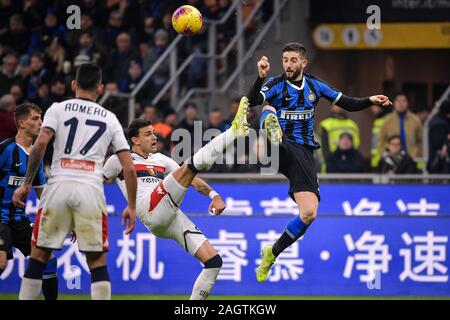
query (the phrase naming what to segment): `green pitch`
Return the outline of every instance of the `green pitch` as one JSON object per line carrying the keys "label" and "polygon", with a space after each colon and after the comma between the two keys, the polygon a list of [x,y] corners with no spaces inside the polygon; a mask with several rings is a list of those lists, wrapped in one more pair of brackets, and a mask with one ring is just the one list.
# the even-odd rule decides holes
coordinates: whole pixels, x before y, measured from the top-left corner
{"label": "green pitch", "polygon": [[[236,296],[222,296],[218,295],[216,296],[212,295],[207,300],[374,300],[372,299],[381,300],[450,300],[450,297],[413,297],[409,296],[401,297],[395,297],[349,296]],[[188,300],[190,296],[184,295],[113,295],[112,300]],[[63,294],[59,296],[59,300],[86,300],[90,299],[90,295],[69,295]],[[17,300],[18,295],[14,294],[0,294],[0,300]]]}

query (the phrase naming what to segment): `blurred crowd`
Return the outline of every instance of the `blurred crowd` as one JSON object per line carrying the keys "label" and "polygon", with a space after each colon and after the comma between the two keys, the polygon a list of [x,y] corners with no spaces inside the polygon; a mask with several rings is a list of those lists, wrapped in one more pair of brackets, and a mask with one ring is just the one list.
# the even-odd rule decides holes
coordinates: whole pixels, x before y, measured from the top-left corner
{"label": "blurred crowd", "polygon": [[[95,62],[104,70],[103,81],[106,85],[107,90],[128,93],[132,91],[165,50],[176,35],[171,20],[173,11],[182,4],[190,4],[199,9],[205,19],[214,20],[221,19],[232,4],[231,0],[93,0],[0,0],[0,97],[9,94],[13,96],[17,104],[26,101],[37,103],[44,111],[54,102],[62,100],[71,94],[70,83],[77,67],[84,62]],[[169,79],[169,61],[167,58],[137,97],[138,113],[142,110]],[[206,62],[202,59],[194,59],[187,69],[180,75],[180,82],[183,90],[202,85],[206,78],[205,70]],[[207,53],[207,33],[203,32],[193,37],[183,37],[177,52],[178,60],[182,61],[192,52]],[[235,33],[235,14],[217,29],[217,51],[219,54]],[[69,15],[65,9],[72,4],[78,5],[81,11],[80,29],[69,30],[66,24]],[[251,8],[255,1],[247,1],[243,15]],[[220,60],[217,64],[218,71],[224,70],[225,62]],[[227,62],[227,70],[233,70],[233,59]],[[163,102],[158,108],[167,107]]]}
{"label": "blurred crowd", "polygon": [[[13,114],[16,105],[26,101],[37,103],[44,112],[52,103],[64,100],[72,96],[70,85],[77,67],[86,62],[94,62],[100,65],[104,72],[103,82],[107,92],[131,92],[166,49],[176,34],[171,25],[171,14],[180,4],[191,4],[198,8],[206,19],[220,19],[232,4],[232,0],[189,0],[185,1],[165,0],[78,0],[0,0],[0,141],[15,135],[16,131]],[[318,124],[317,138],[323,147],[316,157],[316,166],[321,172],[338,173],[352,173],[375,172],[393,174],[422,172],[425,168],[432,173],[448,173],[450,169],[450,100],[443,103],[440,110],[430,121],[428,139],[429,146],[428,163],[416,160],[423,157],[423,125],[428,114],[428,110],[410,111],[407,96],[401,93],[393,97],[393,110],[372,106],[374,118],[371,146],[371,159],[365,159],[360,152],[360,137],[358,124],[347,116],[345,111],[336,106],[331,107],[330,115]],[[184,129],[191,134],[191,154],[201,147],[193,142],[195,121],[200,119],[197,106],[191,102],[186,104],[181,114],[177,114],[170,105],[167,96],[157,105],[151,105],[151,100],[169,79],[169,63],[167,59],[136,98],[136,114],[153,122],[159,139],[158,147],[162,153],[170,154],[175,146],[171,139],[175,129]],[[214,172],[257,172],[261,168],[256,164],[248,164],[250,158],[261,157],[266,152],[263,138],[247,141],[245,154],[234,156],[242,158],[234,160],[247,165],[214,165],[210,170]],[[207,129],[215,129],[217,134],[226,130],[230,125],[239,104],[238,98],[231,100],[229,107],[219,106],[208,111],[206,125],[200,125],[202,132]],[[206,61],[195,58],[179,79],[183,90],[204,85],[206,77]],[[181,62],[192,52],[207,52],[207,33],[202,33],[193,37],[183,37],[178,55]],[[226,23],[218,28],[217,52],[221,52],[236,32],[234,15]],[[81,8],[80,30],[68,30],[66,24],[67,17],[66,8],[72,4],[77,4]],[[126,119],[128,104],[118,98],[117,102],[108,101],[120,119]],[[225,61],[218,61],[217,66],[219,73],[233,70],[233,60],[232,56]],[[253,128],[258,130],[258,115],[254,111],[249,118]],[[257,2],[248,0],[243,15]],[[270,15],[270,6],[263,10],[263,14]],[[222,110],[230,110],[230,114],[225,117]],[[254,23],[247,28],[258,28]]]}
{"label": "blurred crowd", "polygon": [[411,174],[424,172],[425,166],[429,173],[449,173],[450,119],[450,97],[445,100],[436,114],[429,121],[428,132],[428,163],[422,160],[427,156],[423,154],[424,124],[429,114],[421,110],[416,113],[411,112],[406,93],[397,93],[393,98],[393,108],[385,108],[378,106],[370,107],[374,117],[372,129],[371,150],[371,155],[370,159],[365,160],[359,151],[360,145],[360,136],[358,124],[354,120],[349,119],[345,110],[333,105],[329,116],[320,123],[319,134],[322,144],[321,157],[316,160],[321,162],[321,171],[331,173],[364,173],[369,172],[391,174]]}

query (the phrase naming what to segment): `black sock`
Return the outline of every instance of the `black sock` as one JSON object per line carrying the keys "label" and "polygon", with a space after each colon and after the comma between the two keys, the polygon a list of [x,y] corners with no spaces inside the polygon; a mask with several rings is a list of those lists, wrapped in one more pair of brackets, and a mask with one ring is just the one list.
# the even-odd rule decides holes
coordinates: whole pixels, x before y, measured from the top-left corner
{"label": "black sock", "polygon": [[297,239],[292,238],[285,230],[283,233],[273,246],[272,251],[273,255],[276,257],[288,247],[296,241],[297,241],[298,237]]}
{"label": "black sock", "polygon": [[4,271],[4,269],[0,268],[0,277]]}
{"label": "black sock", "polygon": [[204,267],[205,269],[212,268],[221,268],[223,261],[220,255],[218,253],[217,255],[205,262]]}
{"label": "black sock", "polygon": [[58,279],[55,273],[55,277],[47,278],[43,279],[42,286],[42,292],[45,298],[45,300],[57,300],[58,296]]}
{"label": "black sock", "polygon": [[24,275],[24,277],[31,279],[38,279],[36,280],[42,279],[43,272],[46,266],[46,263],[43,263],[35,259],[31,258],[29,260],[29,265]]}
{"label": "black sock", "polygon": [[91,274],[91,283],[103,281],[110,281],[109,275],[107,270],[107,266],[102,266],[94,269],[90,270]]}

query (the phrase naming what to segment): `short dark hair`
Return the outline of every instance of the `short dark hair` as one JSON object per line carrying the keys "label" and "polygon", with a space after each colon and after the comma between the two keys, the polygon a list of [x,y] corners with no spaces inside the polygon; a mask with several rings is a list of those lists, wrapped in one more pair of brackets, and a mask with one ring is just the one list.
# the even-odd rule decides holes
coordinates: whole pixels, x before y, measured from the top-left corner
{"label": "short dark hair", "polygon": [[133,120],[130,124],[127,129],[127,136],[129,141],[132,146],[133,144],[131,140],[133,137],[137,137],[139,134],[139,129],[152,125],[152,123],[151,121],[138,118],[138,119]]}
{"label": "short dark hair", "polygon": [[392,140],[397,139],[401,140],[401,139],[400,135],[396,134],[393,135],[388,137],[388,143],[391,143]]}
{"label": "short dark hair", "polygon": [[42,111],[40,107],[35,104],[26,102],[28,103],[23,103],[17,106],[14,112],[14,115],[16,126],[18,126],[18,121],[23,119],[28,116],[31,112],[32,110],[38,112],[36,113],[42,114]]}
{"label": "short dark hair", "polygon": [[192,107],[197,110],[197,106],[196,104],[192,102],[187,102],[189,103],[185,104],[183,109],[185,110],[189,108],[190,107]]}
{"label": "short dark hair", "polygon": [[102,70],[97,64],[93,63],[84,63],[79,66],[76,73],[76,78],[77,85],[80,89],[90,91],[96,90],[98,85],[102,82]]}
{"label": "short dark hair", "polygon": [[394,97],[394,101],[397,97],[401,96],[405,96],[405,97],[408,101],[408,98],[406,94],[407,93],[402,92],[398,92],[396,93],[395,93]]}
{"label": "short dark hair", "polygon": [[300,53],[301,56],[306,57],[306,49],[304,45],[299,43],[293,42],[291,43],[289,43],[285,44],[282,50],[283,53],[286,52],[292,51]]}

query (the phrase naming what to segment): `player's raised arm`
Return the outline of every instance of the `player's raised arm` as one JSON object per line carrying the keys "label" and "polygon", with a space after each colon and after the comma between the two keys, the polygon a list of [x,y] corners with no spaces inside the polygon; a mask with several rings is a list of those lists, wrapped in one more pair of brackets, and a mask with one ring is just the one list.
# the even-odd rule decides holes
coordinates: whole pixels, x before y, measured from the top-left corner
{"label": "player's raised arm", "polygon": [[213,213],[215,215],[219,215],[225,210],[226,206],[221,196],[215,191],[202,179],[198,177],[195,177],[192,182],[191,184],[196,190],[197,191],[202,194],[209,197],[212,200],[209,207],[209,212]]}
{"label": "player's raised arm", "polygon": [[27,196],[31,189],[32,183],[38,170],[40,166],[45,153],[46,148],[48,144],[54,135],[54,131],[51,128],[43,127],[39,135],[36,140],[30,153],[28,163],[25,180],[21,187],[18,188],[14,193],[12,200],[16,207],[25,207],[25,200]]}
{"label": "player's raised arm", "polygon": [[117,154],[118,159],[122,167],[127,192],[128,204],[127,208],[123,211],[122,218],[122,225],[126,225],[125,224],[128,219],[127,229],[125,230],[125,234],[130,234],[135,227],[136,219],[136,203],[137,181],[137,177],[131,157],[129,150],[125,150],[118,153]]}
{"label": "player's raised arm", "polygon": [[388,97],[381,95],[376,95],[360,98],[354,97],[350,97],[343,94],[325,82],[313,77],[313,82],[316,87],[320,92],[322,96],[334,104],[346,110],[351,112],[360,111],[369,107],[372,105],[380,105],[386,107],[392,105],[392,104]]}
{"label": "player's raised arm", "polygon": [[265,80],[269,73],[270,69],[270,64],[268,59],[265,55],[257,62],[258,72],[258,76],[255,81],[248,94],[248,98],[249,100],[250,106],[254,106],[262,104],[264,102],[264,98],[261,93],[262,88]]}
{"label": "player's raised arm", "polygon": [[388,97],[381,95],[376,95],[368,97],[361,98],[349,97],[344,95],[340,95],[342,96],[337,100],[336,105],[346,110],[351,112],[358,111],[365,109],[373,105],[380,105],[386,107],[392,105],[392,104]]}

